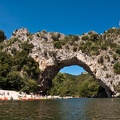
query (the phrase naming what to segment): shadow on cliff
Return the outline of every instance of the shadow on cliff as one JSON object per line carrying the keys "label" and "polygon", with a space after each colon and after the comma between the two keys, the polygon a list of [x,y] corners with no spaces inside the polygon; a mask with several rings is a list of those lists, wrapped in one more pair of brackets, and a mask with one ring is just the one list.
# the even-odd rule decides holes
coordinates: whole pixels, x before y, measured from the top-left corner
{"label": "shadow on cliff", "polygon": [[101,85],[98,90],[98,92],[96,96],[94,97],[97,98],[108,98],[107,94],[105,90]]}

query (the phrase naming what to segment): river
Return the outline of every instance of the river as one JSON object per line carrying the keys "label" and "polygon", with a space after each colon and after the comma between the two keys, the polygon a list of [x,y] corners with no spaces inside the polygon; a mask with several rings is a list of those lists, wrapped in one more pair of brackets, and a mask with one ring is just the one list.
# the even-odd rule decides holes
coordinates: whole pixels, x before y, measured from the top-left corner
{"label": "river", "polygon": [[94,98],[73,98],[69,99],[57,99],[49,100],[23,101],[0,101],[0,120],[120,120],[120,98],[114,98],[113,100],[110,98],[100,98],[102,99]]}

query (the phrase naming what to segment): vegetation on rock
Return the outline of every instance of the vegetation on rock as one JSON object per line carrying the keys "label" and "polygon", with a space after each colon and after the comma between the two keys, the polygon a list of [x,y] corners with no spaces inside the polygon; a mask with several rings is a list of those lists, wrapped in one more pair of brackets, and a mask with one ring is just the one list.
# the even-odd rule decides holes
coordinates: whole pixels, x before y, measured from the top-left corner
{"label": "vegetation on rock", "polygon": [[[11,51],[12,54],[11,54],[8,52],[0,51],[0,88],[3,89],[15,90],[19,91],[30,92],[35,92],[37,90],[38,84],[37,82],[40,72],[38,63],[35,62],[33,58],[29,56],[29,54],[34,46],[33,45],[26,42],[25,42],[21,44],[21,50],[19,51],[17,51],[14,47]],[[8,41],[7,40],[7,44],[12,42],[13,44],[13,41],[17,41],[12,39]]]}
{"label": "vegetation on rock", "polygon": [[6,39],[6,37],[3,31],[1,29],[0,32],[0,42],[1,42]]}
{"label": "vegetation on rock", "polygon": [[114,71],[116,74],[120,74],[120,62],[118,62],[114,64]]}

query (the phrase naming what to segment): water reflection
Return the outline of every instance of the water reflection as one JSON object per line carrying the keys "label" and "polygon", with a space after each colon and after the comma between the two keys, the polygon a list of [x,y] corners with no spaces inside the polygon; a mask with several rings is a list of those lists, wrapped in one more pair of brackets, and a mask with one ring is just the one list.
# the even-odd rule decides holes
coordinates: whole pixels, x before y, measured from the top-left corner
{"label": "water reflection", "polygon": [[58,110],[60,105],[59,106],[59,102],[54,102],[50,100],[45,100],[43,101],[4,101],[0,102],[0,120],[47,120],[51,119],[53,120],[57,117],[58,118],[61,116],[57,116],[60,114],[56,114],[60,111]]}
{"label": "water reflection", "polygon": [[61,115],[61,120],[84,120],[85,118],[85,111],[87,106],[91,100],[89,99],[70,99],[68,100],[63,100],[65,101],[61,103],[61,107],[60,112],[61,110],[61,114],[60,117]]}
{"label": "water reflection", "polygon": [[88,105],[86,111],[86,115],[88,120],[90,119],[91,120],[120,120],[120,99],[116,99],[118,98],[111,100],[113,99],[108,99],[108,98],[106,99],[93,99]]}
{"label": "water reflection", "polygon": [[114,99],[112,102],[111,99],[85,99],[81,98],[83,99],[79,99],[55,100],[50,100],[32,101],[0,101],[0,120],[120,120],[120,99]]}

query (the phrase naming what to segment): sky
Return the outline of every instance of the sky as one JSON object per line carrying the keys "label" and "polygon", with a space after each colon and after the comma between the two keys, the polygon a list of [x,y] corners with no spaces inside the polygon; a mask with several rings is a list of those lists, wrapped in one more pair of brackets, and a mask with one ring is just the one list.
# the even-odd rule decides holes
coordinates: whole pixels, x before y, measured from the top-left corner
{"label": "sky", "polygon": [[[0,0],[0,30],[3,30],[8,39],[10,38],[12,33],[15,29],[26,28],[32,33],[34,33],[40,31],[45,30],[49,32],[58,32],[62,33],[66,35],[71,34],[76,35],[80,35],[89,31],[93,30],[99,33],[100,34],[112,27],[119,27],[120,13],[120,0]],[[60,71],[72,74],[77,75],[85,71],[80,67],[76,66],[72,66],[70,67],[64,68]]]}

